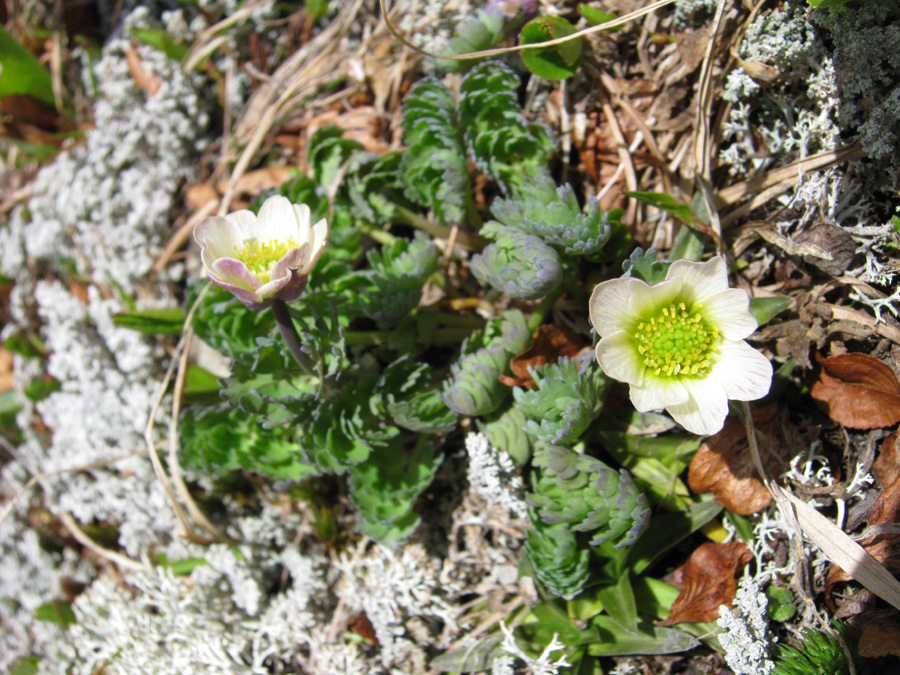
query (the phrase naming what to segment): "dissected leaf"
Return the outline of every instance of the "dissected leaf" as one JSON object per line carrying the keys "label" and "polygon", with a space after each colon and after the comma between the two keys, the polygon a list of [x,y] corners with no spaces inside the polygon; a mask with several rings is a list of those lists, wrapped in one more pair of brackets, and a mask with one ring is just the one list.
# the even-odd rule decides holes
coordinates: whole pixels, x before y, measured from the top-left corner
{"label": "dissected leaf", "polygon": [[[734,513],[748,515],[762,510],[771,502],[772,496],[759,477],[754,468],[743,422],[733,417],[728,419],[720,432],[709,438],[701,445],[691,462],[688,475],[688,484],[693,491],[699,494],[710,492],[715,494],[715,501]],[[763,462],[771,462],[771,449],[778,455],[784,446],[778,431],[780,416],[775,415],[776,405],[771,405],[753,412],[753,421],[762,440]],[[766,453],[767,439],[770,451]]]}
{"label": "dissected leaf", "polygon": [[900,381],[892,369],[880,360],[861,353],[851,353],[825,358],[816,353],[816,359],[821,367],[819,378],[811,388],[811,395],[823,411],[834,421],[848,428],[861,429],[870,429],[890,426],[900,421]]}
{"label": "dissected leaf", "polygon": [[718,608],[722,605],[731,606],[737,590],[737,579],[744,567],[753,557],[748,547],[739,541],[725,544],[709,543],[701,545],[691,556],[683,568],[682,586],[681,591],[673,606],[669,617],[660,624],[666,626],[684,622],[704,622],[715,621],[718,617]]}

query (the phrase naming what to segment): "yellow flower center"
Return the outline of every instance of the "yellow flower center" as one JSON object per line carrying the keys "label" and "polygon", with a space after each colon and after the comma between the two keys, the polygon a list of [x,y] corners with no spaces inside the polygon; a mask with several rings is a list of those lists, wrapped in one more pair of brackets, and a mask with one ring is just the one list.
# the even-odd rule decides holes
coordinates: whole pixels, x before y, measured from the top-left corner
{"label": "yellow flower center", "polygon": [[683,301],[663,308],[653,317],[638,324],[634,336],[637,341],[637,348],[645,366],[656,375],[668,377],[705,377],[710,371],[721,340],[718,328],[709,325],[702,315],[702,303],[695,303],[689,312]]}
{"label": "yellow flower center", "polygon": [[285,241],[275,240],[264,242],[253,240],[246,241],[243,246],[235,245],[234,249],[236,258],[245,264],[249,270],[258,276],[262,283],[267,283],[270,279],[271,270],[278,261],[290,250],[299,246],[292,238]]}

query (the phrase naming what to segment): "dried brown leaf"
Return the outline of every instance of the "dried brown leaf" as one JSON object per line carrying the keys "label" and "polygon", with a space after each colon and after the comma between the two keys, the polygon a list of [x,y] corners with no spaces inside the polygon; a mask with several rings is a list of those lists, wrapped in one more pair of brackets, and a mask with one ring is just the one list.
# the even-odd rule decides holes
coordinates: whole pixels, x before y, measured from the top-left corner
{"label": "dried brown leaf", "polygon": [[[239,195],[255,196],[264,190],[279,186],[291,177],[293,169],[287,166],[273,166],[250,171],[242,175],[235,186],[234,194]],[[225,194],[228,186],[228,179],[217,182],[216,188],[220,194]]]}
{"label": "dried brown leaf", "polygon": [[851,353],[827,358],[815,355],[821,367],[818,379],[811,389],[811,395],[823,411],[834,421],[848,428],[869,429],[890,426],[900,421],[900,381],[890,367],[878,359],[859,353]]}
{"label": "dried brown leaf", "polygon": [[900,431],[895,431],[886,438],[882,444],[878,457],[873,464],[872,468],[872,472],[880,486],[885,487],[896,481],[900,474]]}
{"label": "dried brown leaf", "polygon": [[869,658],[879,658],[891,655],[900,657],[900,624],[891,619],[876,619],[869,623],[863,631],[859,642],[858,649],[861,656]]}
{"label": "dried brown leaf", "polygon": [[[877,562],[881,564],[895,577],[900,576],[900,535],[888,533],[874,535],[859,543]],[[883,490],[872,507],[867,522],[870,526],[900,522],[900,477]],[[825,592],[826,602],[834,612],[835,606],[833,594],[836,584],[850,581],[852,576],[836,564],[831,566],[826,579]]]}
{"label": "dried brown leaf", "polygon": [[[701,445],[691,462],[688,475],[689,486],[697,494],[711,492],[715,494],[715,501],[734,513],[744,515],[755,513],[765,508],[773,499],[754,468],[743,422],[735,418],[729,418],[721,431],[708,439]],[[783,447],[777,424],[776,406],[770,405],[753,412],[753,420],[760,436],[770,441],[773,453],[780,454]],[[771,455],[763,452],[763,461],[767,463]]]}
{"label": "dried brown leaf", "polygon": [[550,363],[556,363],[561,356],[573,358],[579,354],[583,347],[583,343],[579,337],[570,331],[551,324],[544,324],[539,327],[535,333],[531,345],[511,359],[510,367],[515,377],[500,375],[501,381],[509,386],[519,386],[531,389],[535,386],[529,368],[542,367]]}
{"label": "dried brown leaf", "polygon": [[142,61],[135,47],[131,46],[126,54],[126,61],[128,65],[130,75],[136,86],[150,96],[154,96],[158,92],[162,85],[161,79],[157,76],[144,68]]}
{"label": "dried brown leaf", "polygon": [[674,603],[669,617],[659,625],[666,626],[684,622],[709,622],[717,619],[719,605],[731,606],[738,586],[737,578],[745,566],[752,558],[752,554],[746,545],[738,541],[725,544],[711,543],[704,544],[697,548],[684,566],[681,591]]}

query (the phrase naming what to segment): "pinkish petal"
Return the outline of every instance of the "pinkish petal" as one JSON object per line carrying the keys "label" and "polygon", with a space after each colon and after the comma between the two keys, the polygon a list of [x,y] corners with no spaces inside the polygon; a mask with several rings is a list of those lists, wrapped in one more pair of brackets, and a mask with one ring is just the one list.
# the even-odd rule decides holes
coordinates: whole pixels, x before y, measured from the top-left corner
{"label": "pinkish petal", "polygon": [[731,288],[710,296],[702,301],[703,306],[702,313],[712,326],[717,327],[727,340],[742,340],[752,334],[758,326],[757,319],[749,312],[749,296],[743,289]]}
{"label": "pinkish petal", "polygon": [[644,382],[644,368],[631,336],[624,331],[619,331],[601,339],[596,348],[597,360],[606,375],[616,380],[639,386]]}
{"label": "pinkish petal", "polygon": [[215,283],[222,288],[232,293],[243,303],[250,309],[258,310],[268,305],[266,299],[253,291],[231,284],[214,279],[210,279]]}
{"label": "pinkish petal", "polygon": [[725,340],[720,346],[710,377],[718,381],[729,399],[745,401],[757,400],[767,395],[771,387],[773,372],[772,364],[765,356],[745,342]]}
{"label": "pinkish petal", "polygon": [[251,272],[243,262],[234,258],[225,258],[215,260],[207,267],[210,278],[218,284],[228,284],[232,286],[254,291],[260,287],[261,282],[257,275]]}
{"label": "pinkish petal", "polygon": [[689,396],[684,384],[684,380],[672,378],[656,378],[645,372],[643,386],[630,386],[630,397],[633,404],[639,412],[647,412],[655,410],[661,410],[670,406],[688,402]]}
{"label": "pinkish petal", "polygon": [[685,296],[691,298],[694,302],[698,301],[705,302],[706,298],[726,290],[729,285],[725,260],[719,255],[706,262],[698,262],[686,260],[677,260],[669,268],[666,279],[682,279]]}
{"label": "pinkish petal", "polygon": [[722,429],[728,413],[728,398],[720,383],[715,379],[708,377],[706,378],[686,379],[682,380],[690,397],[687,402],[680,404],[667,406],[667,412],[689,432],[699,435],[713,435]]}
{"label": "pinkish petal", "polygon": [[297,299],[304,291],[308,281],[308,275],[293,273],[290,283],[277,293],[279,298],[287,302]]}

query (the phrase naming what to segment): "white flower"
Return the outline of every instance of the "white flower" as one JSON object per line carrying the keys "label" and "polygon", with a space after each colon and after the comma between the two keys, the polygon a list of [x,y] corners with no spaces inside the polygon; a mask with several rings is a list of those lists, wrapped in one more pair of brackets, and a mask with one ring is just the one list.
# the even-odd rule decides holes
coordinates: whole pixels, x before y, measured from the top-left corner
{"label": "white flower", "polygon": [[601,338],[596,350],[598,361],[607,375],[630,385],[630,397],[637,410],[644,412],[665,408],[686,430],[699,435],[710,435],[722,429],[728,410],[727,399],[755,400],[768,394],[773,373],[770,361],[744,341],[757,327],[757,322],[749,311],[749,299],[745,290],[729,288],[725,260],[719,256],[704,263],[680,260],[670,266],[665,280],[652,286],[637,278],[620,278],[601,283],[595,287],[590,300],[590,319]]}
{"label": "white flower", "polygon": [[258,216],[247,210],[238,211],[223,217],[209,217],[198,224],[194,232],[195,239],[201,247],[201,258],[208,275],[213,282],[231,292],[250,309],[259,310],[269,306],[275,298],[287,301],[296,299],[305,288],[309,274],[322,254],[328,238],[328,224],[324,218],[310,227],[310,208],[303,204],[292,204],[284,196],[272,196],[260,208]]}

